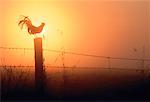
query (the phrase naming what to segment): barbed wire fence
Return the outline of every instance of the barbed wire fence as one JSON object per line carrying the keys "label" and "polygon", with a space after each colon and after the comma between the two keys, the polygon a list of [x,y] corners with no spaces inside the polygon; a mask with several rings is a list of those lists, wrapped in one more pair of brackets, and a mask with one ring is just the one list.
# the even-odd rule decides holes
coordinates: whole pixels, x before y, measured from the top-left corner
{"label": "barbed wire fence", "polygon": [[[66,55],[64,54],[75,55],[86,57],[89,57],[105,59],[108,61],[108,66],[111,67],[111,60],[117,60],[132,61],[139,61],[143,64],[145,64],[145,62],[149,62],[150,60],[150,59],[146,58],[148,59],[140,58],[142,59],[130,58],[116,57],[102,56],[89,54],[81,53],[71,52],[63,50],[65,49],[59,50],[45,49],[42,50],[45,52],[53,52],[62,54],[62,56]],[[8,47],[0,47],[0,49],[6,50],[10,52],[14,50],[17,50],[15,51],[19,50],[19,52],[22,50],[25,56],[26,51],[34,51],[34,49],[32,48],[22,48]],[[1,57],[1,61],[2,63],[2,59]],[[144,65],[141,66],[146,67]],[[44,58],[46,57],[45,55]]]}
{"label": "barbed wire fence", "polygon": [[[64,73],[65,73],[65,69],[69,69],[84,70],[95,70],[93,69],[100,70],[108,70],[112,71],[116,70],[125,71],[133,71],[142,73],[144,75],[145,73],[149,75],[150,73],[150,59],[147,58],[147,59],[126,58],[118,57],[102,56],[90,54],[83,53],[79,53],[75,52],[65,51],[64,48],[59,49],[61,50],[44,49],[43,50],[44,53],[49,53],[51,52],[59,54],[57,55],[53,62],[56,63],[58,61],[58,57],[60,59],[62,64],[59,63],[59,65],[51,65],[54,63],[49,64],[44,63],[44,67],[46,71],[47,68],[64,69]],[[0,56],[1,62],[0,67],[14,68],[34,68],[34,65],[26,65],[26,64],[25,60],[29,60],[24,58],[26,55],[27,51],[32,51],[32,54],[29,54],[34,58],[33,53],[34,53],[34,49],[32,48],[24,48],[6,47],[0,47],[1,55],[3,55],[3,52],[9,52],[14,51],[15,53],[20,52],[21,52],[19,59],[21,60],[21,63],[19,64],[12,65],[6,64],[6,61],[4,60],[8,60],[10,56],[9,57],[9,53],[3,56]],[[104,59],[106,64],[108,64],[104,67],[105,66],[76,66],[78,65],[71,66],[67,66],[66,64],[65,55],[74,55],[78,56],[91,58]],[[134,67],[121,67],[113,66],[113,63],[112,63],[114,60],[118,62],[120,61],[124,61],[131,62],[139,63],[141,64],[140,67],[132,68]],[[45,63],[45,61],[48,56],[44,56],[43,60]],[[33,58],[32,61],[29,63],[34,63],[34,59]],[[22,64],[23,62],[25,63],[24,65]],[[11,56],[13,56],[12,54]],[[64,76],[65,78],[65,75]]]}
{"label": "barbed wire fence", "polygon": [[[95,73],[99,73],[99,71],[109,71],[111,75],[111,73],[117,71],[125,73],[128,72],[132,73],[136,73],[140,74],[142,81],[144,81],[144,79],[150,79],[150,59],[144,59],[128,58],[114,57],[106,56],[102,56],[90,54],[65,51],[64,47],[63,46],[60,50],[44,49],[43,50],[43,55],[44,53],[43,60],[43,66],[45,71],[52,70],[50,71],[54,70],[57,72],[55,72],[49,76],[48,77],[46,73],[46,80],[51,81],[53,78],[54,80],[56,76],[61,74],[61,75],[63,82],[61,86],[64,94],[63,94],[65,97],[66,90],[69,84],[68,83],[76,80],[69,80],[70,76],[69,77],[68,73],[71,73],[71,76],[73,76],[73,74],[72,73],[77,70],[78,71],[94,71]],[[18,80],[22,80],[24,83],[28,78],[24,76],[27,75],[28,74],[29,77],[30,69],[34,71],[34,49],[32,48],[23,48],[5,47],[0,47],[0,57],[1,61],[0,65],[0,69],[6,69],[6,72],[10,72],[11,70],[11,74],[13,74],[12,69],[20,68],[21,69],[29,69],[26,75],[24,70],[23,72],[24,74],[17,74],[21,76],[14,78],[20,78],[18,77],[23,76]],[[86,58],[82,60],[86,60],[89,58],[93,58],[91,59],[95,61],[100,60],[105,64],[104,66],[100,64],[100,65],[95,66],[91,66],[79,64],[80,60],[80,58],[81,57]],[[70,58],[71,62],[75,62],[75,64],[76,65],[67,65],[66,55],[69,56],[75,55],[75,56],[79,57],[76,62],[73,58]],[[118,63],[121,62],[121,63],[124,62],[126,63],[122,63],[126,66],[121,66],[114,63],[114,61]],[[49,53],[55,53],[56,55],[55,57],[54,55],[53,59],[49,59],[49,57],[52,58],[52,57]],[[13,62],[11,62],[9,64],[9,57],[11,61],[13,60],[15,63],[14,65]],[[19,85],[19,81],[16,81],[16,85],[15,86]],[[27,63],[32,63],[32,65],[28,65]],[[135,64],[138,64],[140,66],[136,66],[135,68]],[[59,61],[60,63],[57,64],[55,63]],[[46,85],[48,85],[48,82],[46,82]],[[17,62],[16,64],[16,61],[20,61],[21,62]],[[29,57],[25,58],[27,57],[25,56],[31,56]],[[132,63],[130,67],[130,62]],[[14,83],[13,79],[12,78],[11,79]],[[61,72],[59,71],[56,70],[61,70]],[[134,64],[132,67],[133,62]],[[10,80],[9,82],[6,83],[10,83]],[[74,74],[76,76],[78,75]],[[48,54],[44,54],[47,53],[48,53]]]}

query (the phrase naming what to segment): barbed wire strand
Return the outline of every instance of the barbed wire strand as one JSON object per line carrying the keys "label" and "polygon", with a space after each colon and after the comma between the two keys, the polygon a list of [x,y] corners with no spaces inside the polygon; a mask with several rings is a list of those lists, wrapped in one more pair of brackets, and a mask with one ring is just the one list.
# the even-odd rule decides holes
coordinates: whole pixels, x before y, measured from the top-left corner
{"label": "barbed wire strand", "polygon": [[[146,58],[148,59],[141,59],[131,58],[127,58],[115,57],[103,56],[90,54],[80,53],[72,52],[68,51],[64,51],[64,54],[70,54],[84,56],[90,57],[103,58],[110,59],[123,60],[133,60],[142,61],[140,60],[144,61],[142,60],[146,61],[150,61],[150,59]],[[14,50],[35,50],[32,48],[22,48],[8,47],[0,47],[0,49]],[[48,51],[53,52],[60,53],[63,51],[49,49],[43,49],[43,51]]]}
{"label": "barbed wire strand", "polygon": [[[66,69],[75,69],[73,70],[78,69],[84,69],[99,70],[110,70],[110,68],[108,67],[95,67],[81,66],[77,67],[69,66],[65,66]],[[150,70],[150,69],[144,68],[122,68],[124,67],[120,68],[122,67],[119,68],[115,67],[111,67],[112,70],[119,70],[126,71],[124,70],[129,71],[139,71]],[[33,68],[36,66],[28,65],[24,66],[22,65],[1,65],[0,68]],[[51,68],[60,69],[64,69],[64,67],[62,66],[42,66],[45,68]]]}

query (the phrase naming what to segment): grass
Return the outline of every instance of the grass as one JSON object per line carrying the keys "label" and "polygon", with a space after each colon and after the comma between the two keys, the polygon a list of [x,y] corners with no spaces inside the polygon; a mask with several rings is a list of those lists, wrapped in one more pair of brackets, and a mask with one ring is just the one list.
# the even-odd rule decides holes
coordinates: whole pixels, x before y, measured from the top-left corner
{"label": "grass", "polygon": [[[47,80],[46,78],[45,89],[45,93],[42,95],[36,92],[34,84],[34,71],[32,71],[28,69],[25,70],[17,68],[10,68],[5,67],[1,68],[1,82],[2,100],[55,100],[106,100],[150,100],[150,91],[149,93],[150,85],[150,80],[148,76],[143,79],[142,73],[136,72],[123,72],[100,70],[79,70],[65,69],[65,76],[64,73],[64,69],[53,69],[45,70],[46,72]],[[65,84],[64,82],[65,79]]]}

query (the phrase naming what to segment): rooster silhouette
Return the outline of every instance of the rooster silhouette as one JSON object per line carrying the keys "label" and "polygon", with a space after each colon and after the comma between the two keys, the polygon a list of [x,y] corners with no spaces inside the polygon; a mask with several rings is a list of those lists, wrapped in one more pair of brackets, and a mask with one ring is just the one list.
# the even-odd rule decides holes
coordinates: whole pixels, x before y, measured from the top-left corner
{"label": "rooster silhouette", "polygon": [[45,25],[45,23],[41,23],[41,25],[37,27],[33,25],[31,21],[28,16],[22,16],[24,17],[22,21],[21,19],[18,24],[18,26],[21,26],[21,30],[25,24],[27,27],[28,32],[31,36],[32,33],[34,35],[42,32],[43,28]]}

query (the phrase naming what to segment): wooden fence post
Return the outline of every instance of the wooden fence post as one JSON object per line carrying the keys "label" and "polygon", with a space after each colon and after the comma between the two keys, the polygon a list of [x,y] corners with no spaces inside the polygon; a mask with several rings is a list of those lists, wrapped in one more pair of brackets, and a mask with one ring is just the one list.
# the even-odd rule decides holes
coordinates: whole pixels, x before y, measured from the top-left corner
{"label": "wooden fence post", "polygon": [[38,94],[42,94],[44,91],[44,79],[45,81],[44,77],[45,79],[44,75],[43,62],[43,55],[42,42],[42,38],[34,38],[34,45],[35,59],[35,82],[36,92],[37,90]]}

